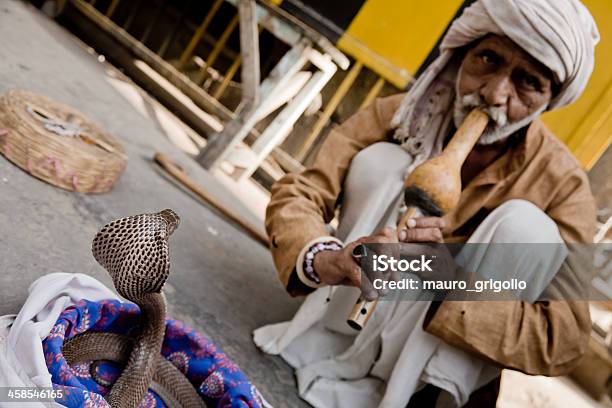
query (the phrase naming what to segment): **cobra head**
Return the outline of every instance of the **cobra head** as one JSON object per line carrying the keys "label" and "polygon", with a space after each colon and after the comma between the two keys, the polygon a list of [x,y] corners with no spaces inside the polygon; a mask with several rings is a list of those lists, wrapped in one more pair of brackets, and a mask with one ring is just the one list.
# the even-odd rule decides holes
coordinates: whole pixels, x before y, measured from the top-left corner
{"label": "cobra head", "polygon": [[144,214],[126,217],[114,221],[104,226],[96,235],[92,244],[92,253],[97,262],[105,268],[113,280],[116,289],[120,295],[130,300],[136,299],[148,293],[160,293],[163,286],[169,274],[169,257],[168,238],[180,224],[180,217],[172,210],[166,209],[158,213]]}

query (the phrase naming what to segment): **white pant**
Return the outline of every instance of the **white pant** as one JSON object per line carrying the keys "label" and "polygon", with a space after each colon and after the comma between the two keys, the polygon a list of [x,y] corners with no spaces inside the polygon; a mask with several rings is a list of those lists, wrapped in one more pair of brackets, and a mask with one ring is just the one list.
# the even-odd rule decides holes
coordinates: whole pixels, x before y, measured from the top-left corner
{"label": "white pant", "polygon": [[[470,393],[499,374],[498,368],[443,342],[422,330],[422,321],[429,306],[428,301],[379,302],[376,311],[362,332],[356,332],[346,324],[346,318],[360,292],[356,287],[320,288],[308,296],[292,321],[266,326],[255,331],[253,340],[265,352],[280,355],[295,368],[300,396],[316,407],[404,407],[414,392],[427,381],[443,389],[452,405],[463,405]],[[395,226],[407,168],[410,164],[410,156],[397,145],[383,142],[372,145],[358,153],[352,161],[344,185],[344,196],[337,236],[347,242],[372,233],[385,226]],[[528,297],[534,299],[545,288],[561,265],[566,252],[536,251],[505,255],[506,251],[489,251],[486,246],[468,246],[456,257],[465,268],[487,278],[512,276],[530,282]],[[467,243],[562,243],[557,226],[546,214],[534,205],[524,200],[510,200],[493,211],[477,228]],[[527,256],[530,262],[520,262]]]}

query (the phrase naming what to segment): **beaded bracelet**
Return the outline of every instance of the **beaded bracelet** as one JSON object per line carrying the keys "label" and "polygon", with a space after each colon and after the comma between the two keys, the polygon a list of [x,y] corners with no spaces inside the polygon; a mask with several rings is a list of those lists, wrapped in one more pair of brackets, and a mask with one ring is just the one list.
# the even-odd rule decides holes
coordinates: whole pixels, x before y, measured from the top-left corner
{"label": "beaded bracelet", "polygon": [[335,242],[327,242],[323,243],[319,242],[311,246],[306,253],[304,257],[303,270],[306,277],[317,284],[321,284],[321,280],[318,274],[314,269],[314,258],[317,253],[328,250],[337,251],[342,249],[342,246]]}

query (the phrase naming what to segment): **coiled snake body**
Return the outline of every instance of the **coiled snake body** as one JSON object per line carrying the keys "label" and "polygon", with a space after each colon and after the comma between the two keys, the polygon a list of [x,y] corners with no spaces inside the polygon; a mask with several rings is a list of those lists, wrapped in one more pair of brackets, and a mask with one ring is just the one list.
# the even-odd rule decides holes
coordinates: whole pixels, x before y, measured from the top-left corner
{"label": "coiled snake body", "polygon": [[135,338],[109,333],[84,333],[66,342],[63,347],[62,352],[69,365],[86,361],[108,360],[127,363],[125,368],[105,398],[113,408],[137,407],[150,386],[171,407],[205,407],[204,403],[186,377],[160,354],[165,331],[165,317],[166,307],[165,298],[161,290],[169,274],[169,261],[168,238],[180,224],[180,219],[174,211],[167,209],[157,213],[132,216],[114,221],[103,227],[93,240],[92,251],[95,259],[108,271],[119,294],[138,305],[141,311],[142,328]]}

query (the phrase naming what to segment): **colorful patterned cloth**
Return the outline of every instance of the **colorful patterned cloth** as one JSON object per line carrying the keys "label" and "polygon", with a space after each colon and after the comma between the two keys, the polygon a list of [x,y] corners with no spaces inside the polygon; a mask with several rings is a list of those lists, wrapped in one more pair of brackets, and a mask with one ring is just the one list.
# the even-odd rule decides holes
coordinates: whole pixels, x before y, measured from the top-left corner
{"label": "colorful patterned cloth", "polygon": [[[64,397],[55,401],[67,407],[109,407],[103,396],[111,389],[95,382],[91,376],[91,362],[69,367],[60,350],[64,341],[87,331],[109,332],[129,335],[137,330],[140,319],[139,306],[114,300],[108,300],[97,302],[82,300],[77,304],[68,308],[62,313],[48,336],[42,343],[47,365],[55,388],[64,390]],[[261,395],[235,363],[230,360],[213,342],[199,334],[196,330],[177,320],[167,319],[165,336],[162,348],[162,355],[186,375],[209,407],[259,408],[264,406]],[[111,362],[100,362],[95,366],[96,376],[112,384],[121,373],[121,366]],[[149,389],[140,407],[166,407],[161,399]]]}

